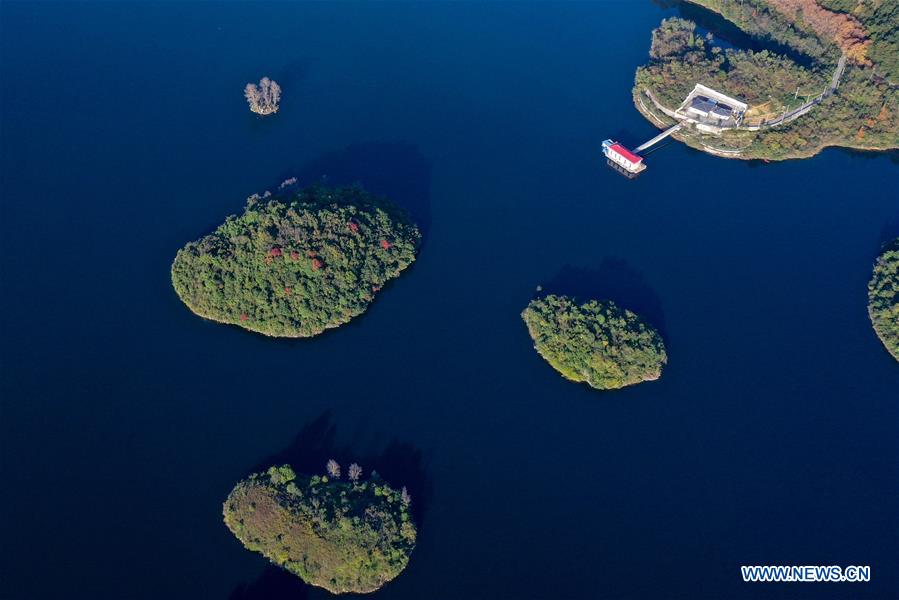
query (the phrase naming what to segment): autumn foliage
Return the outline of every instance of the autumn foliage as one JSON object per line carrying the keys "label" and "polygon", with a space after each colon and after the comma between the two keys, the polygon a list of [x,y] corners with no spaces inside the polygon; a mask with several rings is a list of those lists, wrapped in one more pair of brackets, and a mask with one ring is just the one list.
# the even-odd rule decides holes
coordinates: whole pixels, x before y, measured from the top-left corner
{"label": "autumn foliage", "polygon": [[870,64],[867,55],[871,42],[866,31],[859,21],[852,16],[844,13],[833,12],[822,7],[814,0],[768,0],[770,5],[791,19],[803,22],[822,38],[833,41],[850,60],[858,64]]}
{"label": "autumn foliage", "polygon": [[374,297],[372,291],[397,276],[414,261],[421,234],[404,212],[386,200],[369,195],[360,188],[333,188],[315,187],[279,196],[251,197],[243,215],[230,217],[212,233],[186,245],[178,253],[172,267],[172,282],[181,300],[196,314],[224,323],[235,324],[263,334],[284,337],[309,337],[345,323],[363,312]]}
{"label": "autumn foliage", "polygon": [[223,513],[225,524],[247,549],[259,553],[312,586],[324,588],[334,594],[373,592],[398,576],[406,567],[417,540],[417,529],[410,512],[410,497],[405,488],[394,489],[373,472],[368,480],[361,480],[361,468],[355,464],[350,467],[349,479],[341,481],[339,465],[330,462],[328,475],[299,475],[288,465],[274,466],[238,483],[224,502]]}
{"label": "autumn foliage", "polygon": [[[814,49],[810,36],[820,45],[827,43],[827,51],[805,64],[793,57],[765,49],[758,51],[744,50],[717,43],[713,35],[701,36],[692,22],[676,18],[666,19],[653,33],[650,63],[637,70],[634,103],[642,112],[651,101],[644,91],[651,92],[653,101],[672,108],[679,105],[697,82],[748,102],[750,106],[745,123],[752,125],[793,110],[827,90],[836,68],[837,46],[799,27],[808,27],[805,21],[795,20],[774,8],[774,0],[746,0],[745,21],[737,9],[740,5],[726,0],[695,0],[725,15],[761,41],[769,39],[769,32],[777,32],[779,41],[805,51]],[[703,149],[709,146],[733,151],[730,157],[748,159],[784,159],[812,156],[828,145],[880,150],[896,148],[899,143],[899,88],[886,79],[877,52],[885,43],[872,34],[871,55],[875,68],[848,62],[836,89],[794,120],[775,128],[726,130],[714,137],[682,130],[679,138],[689,145]],[[832,11],[823,11],[840,23],[852,25],[854,17]],[[869,31],[881,21],[862,15],[861,19]],[[899,24],[898,5],[894,16],[873,15]],[[783,5],[788,0],[775,0]]]}

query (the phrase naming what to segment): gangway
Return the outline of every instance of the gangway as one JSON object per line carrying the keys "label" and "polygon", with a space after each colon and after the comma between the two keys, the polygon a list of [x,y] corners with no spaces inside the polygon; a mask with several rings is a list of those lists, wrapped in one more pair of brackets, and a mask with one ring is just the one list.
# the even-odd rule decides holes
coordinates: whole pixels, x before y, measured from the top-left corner
{"label": "gangway", "polygon": [[679,123],[672,126],[643,144],[635,148],[634,152],[640,152],[652,146],[680,129],[683,124]]}

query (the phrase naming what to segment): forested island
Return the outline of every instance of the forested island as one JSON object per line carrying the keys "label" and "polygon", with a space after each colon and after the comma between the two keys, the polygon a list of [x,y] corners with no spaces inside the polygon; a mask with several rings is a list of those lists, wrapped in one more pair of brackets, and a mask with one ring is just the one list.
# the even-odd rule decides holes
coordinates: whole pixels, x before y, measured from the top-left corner
{"label": "forested island", "polygon": [[633,312],[619,307],[613,302],[591,300],[581,303],[570,297],[559,295],[548,295],[531,301],[521,314],[538,353],[555,369],[569,380],[586,383],[597,389],[615,389],[659,378],[668,358],[659,332]]}
{"label": "forested island", "polygon": [[309,337],[345,323],[363,312],[385,284],[397,276],[414,261],[421,238],[419,230],[402,210],[387,200],[370,195],[358,186],[339,188],[313,187],[291,193],[250,197],[242,215],[229,217],[212,233],[188,244],[178,251],[171,269],[172,284],[179,297],[195,314],[218,322],[236,325],[265,335],[283,337]]}
{"label": "forested island", "polygon": [[868,150],[899,149],[899,3],[883,1],[824,0],[690,0],[726,19],[767,49],[739,49],[718,42],[711,33],[702,36],[692,21],[678,18],[667,19],[653,32],[649,63],[637,70],[633,95],[636,108],[658,127],[666,127],[680,120],[676,111],[696,84],[702,84],[749,104],[740,124],[714,135],[686,125],[673,136],[693,147],[724,157],[775,160],[813,156],[829,145]]}
{"label": "forested island", "polygon": [[395,490],[373,473],[367,482],[362,479],[362,468],[354,463],[349,467],[347,480],[340,480],[341,467],[333,459],[327,463],[327,475],[297,475],[289,465],[273,466],[265,472],[252,475],[235,486],[223,504],[224,523],[247,549],[257,552],[312,585],[324,588],[333,593],[366,593],[374,591],[397,576],[407,565],[416,541],[417,531],[410,512],[411,499],[405,489]]}
{"label": "forested island", "polygon": [[899,361],[899,237],[886,246],[875,262],[872,277],[868,286],[868,313],[876,333],[886,348],[895,359]]}

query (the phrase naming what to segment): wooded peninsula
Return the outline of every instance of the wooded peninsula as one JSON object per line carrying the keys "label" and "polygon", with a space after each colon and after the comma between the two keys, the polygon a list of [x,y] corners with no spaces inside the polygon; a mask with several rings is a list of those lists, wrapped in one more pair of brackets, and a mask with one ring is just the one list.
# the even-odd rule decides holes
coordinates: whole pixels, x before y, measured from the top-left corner
{"label": "wooded peninsula", "polygon": [[672,136],[695,148],[723,157],[777,160],[812,156],[828,146],[880,151],[899,148],[899,3],[886,1],[823,0],[689,0],[729,21],[763,48],[735,48],[716,39],[712,33],[702,34],[695,22],[679,18],[667,19],[653,32],[649,63],[637,69],[633,98],[638,110],[659,128],[667,127],[680,121],[678,109],[698,83],[749,104],[737,125],[712,133],[688,123]]}

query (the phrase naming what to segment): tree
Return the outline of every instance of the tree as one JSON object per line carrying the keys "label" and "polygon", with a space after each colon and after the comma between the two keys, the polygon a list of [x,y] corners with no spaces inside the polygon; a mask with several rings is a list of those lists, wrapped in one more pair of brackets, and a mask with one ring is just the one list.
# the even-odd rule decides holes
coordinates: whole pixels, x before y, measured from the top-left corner
{"label": "tree", "polygon": [[[899,111],[892,110],[899,97],[899,89],[880,77],[899,62],[890,58],[888,38],[872,36],[872,45],[858,36],[858,21],[846,15],[817,10],[815,23],[798,17],[801,5],[825,5],[844,9],[850,2],[865,27],[875,28],[883,20],[899,23],[899,9],[876,17],[868,11],[875,7],[852,0],[746,0],[745,20],[733,10],[732,0],[693,0],[729,19],[753,37],[789,46],[811,59],[799,62],[792,56],[767,50],[755,51],[722,46],[696,36],[694,25],[676,17],[665,21],[653,32],[651,61],[637,71],[634,99],[640,109],[640,94],[651,92],[653,100],[672,109],[680,104],[698,81],[750,104],[745,125],[764,125],[796,108],[798,95],[812,98],[827,90],[839,56],[837,43],[814,33],[813,27],[832,27],[841,23],[847,27],[843,40],[857,40],[844,48],[849,59],[836,92],[825,98],[807,114],[775,128],[768,126],[756,131],[741,128],[724,130],[714,138],[688,127],[677,134],[686,144],[702,149],[712,139],[711,146],[734,151],[733,157],[775,159],[808,157],[831,145],[880,150],[895,148],[899,139]],[[876,68],[865,67],[868,49]]]}
{"label": "tree", "polygon": [[311,585],[324,588],[335,594],[372,592],[399,575],[407,565],[416,542],[417,530],[409,508],[400,501],[402,492],[387,485],[354,485],[335,479],[297,474],[296,479],[287,483],[277,482],[266,474],[255,474],[235,485],[222,507],[225,524],[247,549],[258,552]]}
{"label": "tree", "polygon": [[892,356],[899,361],[899,237],[885,247],[884,251],[876,260],[872,276],[868,286],[868,312],[876,333]]}
{"label": "tree", "polygon": [[408,492],[406,487],[403,485],[401,492],[401,499],[405,507],[408,507],[411,503],[411,496]]}
{"label": "tree", "polygon": [[822,40],[834,42],[850,59],[859,64],[870,64],[866,55],[871,42],[866,31],[856,18],[848,14],[829,11],[821,6],[814,0],[769,0],[771,5],[794,22],[799,21],[815,32]]}
{"label": "tree", "polygon": [[335,479],[339,479],[341,473],[339,464],[333,459],[329,459],[326,465],[326,469],[329,476]]}
{"label": "tree", "polygon": [[[227,218],[214,232],[184,246],[178,253],[172,266],[172,283],[179,297],[194,313],[217,322],[237,325],[262,334],[279,337],[311,337],[343,324],[363,313],[374,299],[373,289],[396,277],[414,261],[421,234],[402,209],[385,199],[369,195],[360,188],[327,188],[318,186],[301,190],[292,190],[275,198],[250,200],[243,214]],[[377,245],[382,238],[392,240],[392,248],[386,252]],[[358,223],[358,232],[350,231],[347,222]]]}
{"label": "tree", "polygon": [[245,96],[252,112],[262,115],[268,115],[278,111],[281,92],[280,86],[274,81],[264,76],[260,81],[258,86],[253,83],[248,83],[245,88]]}
{"label": "tree", "polygon": [[351,481],[355,483],[361,477],[362,473],[362,468],[356,463],[352,463],[349,467],[348,472],[348,476]]}
{"label": "tree", "polygon": [[268,469],[268,474],[270,477],[272,482],[277,485],[284,484],[296,480],[296,475],[292,468],[288,465],[282,465],[280,466],[273,466]]}
{"label": "tree", "polygon": [[585,302],[566,296],[548,295],[531,301],[522,314],[537,351],[551,366],[569,380],[587,383],[596,389],[614,389],[658,379],[668,359],[661,335],[647,322],[631,311],[621,308],[612,301],[589,300]]}

